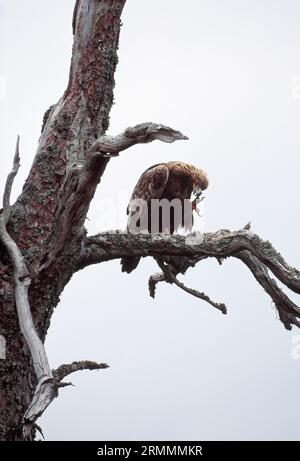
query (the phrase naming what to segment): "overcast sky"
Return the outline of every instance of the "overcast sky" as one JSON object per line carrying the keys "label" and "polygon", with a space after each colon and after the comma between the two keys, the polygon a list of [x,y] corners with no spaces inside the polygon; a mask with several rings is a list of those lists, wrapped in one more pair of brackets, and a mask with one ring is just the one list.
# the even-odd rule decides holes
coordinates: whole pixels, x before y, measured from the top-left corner
{"label": "overcast sky", "polygon": [[[245,267],[235,260],[227,260],[221,268],[215,261],[206,261],[189,271],[185,278],[186,283],[228,304],[228,315],[224,316],[208,305],[169,285],[158,287],[155,302],[147,293],[147,278],[157,268],[149,258],[131,275],[121,274],[118,260],[89,268],[73,277],[63,294],[53,317],[46,344],[52,368],[72,360],[87,359],[108,362],[111,368],[97,372],[81,372],[71,376],[76,387],[63,389],[39,422],[48,440],[168,440],[300,439],[300,357],[292,343],[300,339],[298,330],[287,332],[279,321],[270,300]],[[196,226],[212,232],[220,228],[240,229],[251,219],[253,231],[270,240],[291,264],[300,267],[299,225],[300,79],[300,5],[298,0],[128,0],[123,13],[115,96],[109,132],[115,134],[130,125],[145,121],[161,122],[184,132],[191,140],[170,145],[158,142],[134,147],[110,162],[88,215],[87,227],[90,233],[125,225],[125,207],[131,191],[142,171],[152,164],[173,160],[187,161],[205,169],[210,179],[210,186],[206,193],[204,217]],[[45,110],[59,99],[66,87],[72,44],[71,20],[74,0],[0,0],[0,152],[0,190],[10,166],[17,132],[21,135],[22,168],[15,184],[14,195],[18,194],[32,162]],[[108,220],[106,210],[112,204],[115,211]]]}

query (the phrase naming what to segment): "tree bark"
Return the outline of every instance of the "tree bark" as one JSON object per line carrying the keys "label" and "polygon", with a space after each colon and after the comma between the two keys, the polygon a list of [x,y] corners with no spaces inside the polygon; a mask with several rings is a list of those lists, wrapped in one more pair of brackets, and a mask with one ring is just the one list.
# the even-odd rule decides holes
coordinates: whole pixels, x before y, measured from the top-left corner
{"label": "tree bark", "polygon": [[[85,178],[79,178],[89,147],[107,130],[109,123],[109,113],[113,102],[114,74],[117,63],[117,52],[120,28],[120,17],[126,0],[77,0],[74,11],[73,25],[74,37],[73,52],[68,86],[62,98],[51,108],[46,117],[33,164],[21,194],[11,209],[8,231],[25,257],[32,281],[29,291],[29,297],[33,319],[40,337],[44,341],[53,310],[59,301],[60,294],[73,273],[73,255],[79,251],[85,217],[94,193],[110,158],[99,157],[93,168]],[[37,383],[28,347],[20,330],[15,304],[13,270],[10,259],[2,244],[0,244],[0,321],[1,333],[7,340],[6,360],[0,360],[0,440],[22,440],[22,419],[30,403]],[[62,274],[60,267],[66,267]]]}
{"label": "tree bark", "polygon": [[[157,140],[168,142],[187,139],[182,133],[160,124],[150,123],[139,124],[114,137],[105,134],[109,124],[109,113],[113,102],[114,74],[118,60],[117,53],[122,11],[126,0],[76,0],[73,21],[74,43],[68,86],[61,99],[46,112],[36,154],[22,193],[11,207],[5,196],[0,229],[0,334],[6,338],[6,360],[0,360],[0,440],[33,440],[37,426],[36,421],[45,409],[58,394],[58,389],[69,384],[62,381],[68,374],[79,370],[108,368],[106,364],[82,361],[60,366],[56,371],[47,370],[47,360],[39,371],[39,360],[35,354],[40,350],[39,357],[46,358],[43,345],[53,311],[58,304],[60,295],[74,273],[89,265],[130,255],[154,257],[162,272],[151,276],[149,282],[150,295],[154,297],[157,283],[164,281],[174,284],[226,314],[226,304],[212,301],[207,295],[184,285],[176,277],[208,257],[214,257],[221,263],[224,258],[233,257],[240,259],[250,270],[256,279],[272,298],[285,327],[300,326],[300,310],[269,276],[269,271],[288,288],[300,294],[300,272],[289,266],[269,242],[265,242],[247,228],[234,232],[226,230],[201,235],[193,234],[188,236],[132,235],[119,231],[87,237],[84,225],[89,206],[110,158],[134,144],[151,142]],[[25,285],[25,297],[20,300],[16,292]],[[15,252],[10,251],[10,245],[14,246]],[[9,175],[7,184],[11,185]]]}

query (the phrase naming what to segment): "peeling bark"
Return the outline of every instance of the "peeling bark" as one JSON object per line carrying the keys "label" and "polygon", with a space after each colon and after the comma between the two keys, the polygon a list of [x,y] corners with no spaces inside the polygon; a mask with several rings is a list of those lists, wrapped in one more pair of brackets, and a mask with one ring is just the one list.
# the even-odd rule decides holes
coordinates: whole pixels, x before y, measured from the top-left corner
{"label": "peeling bark", "polygon": [[[77,0],[74,12],[74,45],[68,87],[59,101],[51,107],[44,119],[44,124],[33,164],[21,194],[11,208],[10,217],[7,228],[9,234],[22,254],[30,275],[31,283],[28,294],[34,323],[41,340],[44,341],[54,307],[58,304],[60,294],[71,277],[74,270],[71,255],[79,249],[81,237],[84,233],[83,224],[92,198],[109,159],[105,158],[99,159],[97,174],[92,178],[84,194],[82,194],[80,207],[75,203],[70,214],[69,232],[58,238],[56,231],[63,205],[72,207],[67,198],[71,196],[76,185],[76,170],[83,167],[86,155],[91,145],[107,130],[109,122],[109,113],[113,102],[114,74],[117,63],[117,52],[121,20],[120,19],[125,0]],[[0,244],[0,329],[7,342],[7,359],[0,361],[0,440],[22,440],[22,420],[33,396],[37,383],[28,346],[20,330],[15,304],[14,275],[12,264],[5,248]],[[47,272],[39,269],[45,262],[49,262]],[[52,254],[57,256],[55,261],[48,261]],[[67,267],[62,275],[59,268]],[[29,438],[34,438],[34,431]]]}
{"label": "peeling bark", "polygon": [[68,86],[60,100],[49,108],[44,117],[42,131],[32,166],[22,192],[15,203],[10,207],[9,198],[13,179],[18,169],[18,155],[15,156],[14,168],[8,177],[0,223],[0,331],[6,337],[7,351],[6,360],[0,360],[0,440],[34,440],[37,419],[56,396],[60,388],[71,384],[61,381],[70,373],[85,369],[107,369],[106,363],[82,361],[60,366],[57,370],[51,371],[43,345],[53,311],[58,304],[60,295],[74,273],[90,265],[128,256],[154,256],[162,272],[151,276],[149,283],[150,294],[154,297],[157,283],[164,281],[175,285],[225,313],[226,305],[213,301],[204,293],[184,285],[177,277],[206,258],[213,257],[221,263],[224,258],[233,257],[242,261],[273,300],[285,327],[300,326],[300,310],[277,285],[270,275],[270,271],[284,285],[296,293],[300,294],[300,272],[288,265],[272,245],[251,232],[249,224],[239,231],[220,230],[214,233],[166,236],[158,234],[146,234],[134,235],[118,231],[87,237],[84,224],[89,207],[102,176],[111,157],[137,143],[145,143],[157,140],[169,142],[187,138],[180,132],[160,124],[148,122],[127,129],[117,136],[108,136],[109,114],[113,102],[114,74],[118,60],[117,53],[122,11],[126,0],[76,0],[73,19],[74,44]]}

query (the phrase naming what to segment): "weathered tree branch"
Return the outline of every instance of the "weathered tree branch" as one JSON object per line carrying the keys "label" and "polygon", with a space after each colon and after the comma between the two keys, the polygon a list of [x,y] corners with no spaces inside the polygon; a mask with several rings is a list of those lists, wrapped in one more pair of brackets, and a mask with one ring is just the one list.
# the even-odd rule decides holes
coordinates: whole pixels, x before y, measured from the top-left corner
{"label": "weathered tree branch", "polygon": [[15,152],[13,160],[13,166],[11,172],[8,174],[3,195],[3,206],[1,219],[2,225],[6,227],[10,216],[11,209],[10,202],[11,192],[14,180],[18,172],[20,165],[20,159],[19,148],[20,138],[18,134],[16,145]]}
{"label": "weathered tree branch", "polygon": [[156,287],[158,283],[166,281],[164,273],[160,272],[161,273],[155,273],[150,276],[148,282],[149,295],[154,299],[156,294]]}
{"label": "weathered tree branch", "polygon": [[[18,136],[16,151],[12,169],[7,178],[3,199],[3,211],[0,217],[0,237],[8,253],[14,268],[15,298],[20,327],[31,353],[33,364],[38,382],[35,394],[32,402],[24,418],[24,429],[27,435],[31,434],[32,425],[27,426],[29,420],[27,414],[34,414],[41,405],[41,397],[44,402],[44,396],[40,392],[42,388],[44,393],[48,395],[49,391],[45,383],[50,382],[53,378],[44,347],[38,335],[32,318],[28,295],[28,289],[31,283],[30,275],[21,252],[15,242],[8,233],[6,227],[10,214],[10,197],[13,181],[18,171],[20,165],[19,148],[19,138]],[[43,402],[42,407],[45,407]]]}
{"label": "weathered tree branch", "polygon": [[[41,269],[47,269],[57,256],[62,249],[72,233],[76,235],[76,232],[82,232],[83,219],[78,219],[79,216],[84,217],[86,209],[92,198],[97,185],[103,172],[103,159],[107,159],[112,156],[117,156],[119,152],[139,143],[149,143],[155,140],[158,140],[169,143],[179,140],[189,139],[180,132],[163,125],[150,122],[146,122],[127,129],[117,136],[112,136],[104,135],[100,137],[92,145],[88,151],[86,158],[82,167],[75,166],[68,171],[60,197],[59,204],[57,210],[57,219],[55,228],[55,232],[52,237],[54,243],[51,250],[43,262]],[[73,224],[77,221],[77,226]]]}
{"label": "weathered tree branch", "polygon": [[171,143],[177,140],[186,140],[189,138],[182,133],[164,125],[150,122],[145,122],[132,127],[130,127],[120,134],[114,137],[106,135],[100,137],[90,148],[88,155],[95,153],[99,153],[103,156],[109,156],[107,157],[118,155],[120,151],[122,151],[138,143],[149,143],[155,140],[159,140],[167,143]]}
{"label": "weathered tree branch", "polygon": [[[269,242],[262,239],[256,234],[252,233],[248,226],[241,230],[232,232],[224,229],[214,233],[193,233],[186,236],[177,235],[169,236],[161,234],[133,234],[119,231],[102,233],[98,235],[84,238],[81,251],[77,261],[77,271],[89,265],[130,256],[152,256],[158,261],[163,273],[150,276],[149,285],[150,295],[154,297],[156,284],[161,281],[165,281],[169,283],[174,283],[182,289],[193,295],[205,300],[225,313],[227,307],[222,303],[215,303],[205,294],[189,288],[176,278],[177,273],[184,273],[190,267],[209,257],[216,258],[219,262],[228,257],[234,257],[242,261],[251,271],[256,279],[269,295],[273,301],[278,311],[280,319],[286,328],[290,329],[292,325],[300,326],[300,308],[289,299],[269,276],[268,269],[287,287],[300,295],[300,272],[288,264]],[[160,261],[166,261],[166,265]]]}
{"label": "weathered tree branch", "polygon": [[278,312],[280,320],[281,320],[287,330],[291,330],[293,324],[300,327],[299,317],[300,315],[300,308],[291,300],[288,297],[278,286],[275,280],[269,276],[266,266],[259,261],[257,257],[251,254],[251,252],[245,250],[238,253],[236,257],[242,261],[250,270],[257,281],[262,286],[272,299]]}
{"label": "weathered tree branch", "polygon": [[121,15],[126,0],[78,0],[75,5],[73,23],[74,39],[68,86],[62,97],[47,112],[36,155],[22,192],[12,210],[12,217],[15,239],[21,248],[36,248],[30,262],[32,270],[37,273],[41,266],[49,267],[54,257],[60,253],[62,248],[67,251],[77,244],[80,238],[86,215],[98,184],[109,160],[103,157],[98,158],[95,170],[84,176],[82,170],[91,145],[105,133],[109,124],[109,113],[113,102],[114,74],[118,60],[117,51],[119,39]]}
{"label": "weathered tree branch", "polygon": [[10,197],[14,179],[20,167],[19,144],[19,136],[18,136],[12,169],[7,178],[3,198],[3,209],[0,215],[0,239],[7,251],[13,265],[14,271],[15,298],[20,328],[23,335],[29,348],[32,359],[37,381],[35,392],[30,405],[25,414],[23,420],[23,436],[26,441],[32,438],[32,431],[35,426],[37,418],[40,417],[52,401],[58,394],[58,388],[63,386],[61,380],[69,374],[79,370],[108,368],[107,364],[88,361],[74,362],[68,365],[62,365],[52,374],[44,346],[36,330],[32,316],[29,301],[28,290],[31,283],[31,278],[23,256],[19,248],[7,231],[6,227],[10,216]]}
{"label": "weathered tree branch", "polygon": [[110,367],[105,363],[99,363],[91,361],[79,361],[68,364],[63,364],[51,372],[52,377],[44,377],[38,382],[32,402],[25,415],[24,416],[23,435],[25,440],[31,439],[32,428],[37,427],[36,420],[43,414],[46,409],[57,396],[58,398],[58,390],[60,388],[72,385],[72,383],[61,382],[68,375],[77,371],[88,370],[95,370],[104,369]]}
{"label": "weathered tree branch", "polygon": [[281,282],[296,293],[300,295],[300,271],[290,266],[276,250],[269,241],[265,241],[256,234],[244,229],[236,231],[223,229],[216,232],[198,233],[192,233],[186,236],[178,235],[169,236],[161,234],[132,234],[125,231],[110,231],[87,237],[83,240],[81,252],[77,262],[79,268],[105,261],[130,256],[155,256],[166,255],[192,258],[193,262],[211,257],[218,259],[234,256],[242,250],[248,250],[270,269]]}
{"label": "weathered tree branch", "polygon": [[72,385],[72,383],[61,382],[63,379],[70,374],[78,371],[87,370],[95,370],[104,369],[110,367],[105,363],[99,363],[91,361],[80,361],[69,364],[64,364],[53,370],[51,378],[45,377],[39,380],[35,392],[32,402],[24,417],[23,434],[25,441],[31,438],[32,429],[36,427],[41,431],[39,427],[36,424],[36,420],[41,417],[45,410],[58,395],[58,390],[60,388]]}
{"label": "weathered tree branch", "polygon": [[[156,283],[159,281],[164,281],[171,284],[174,284],[187,293],[204,301],[219,310],[224,314],[228,313],[225,303],[218,303],[211,300],[209,296],[203,292],[199,292],[198,290],[191,288],[187,287],[186,285],[179,281],[174,273],[174,269],[173,269],[172,265],[166,264],[165,263],[162,258],[154,258],[162,271],[163,279],[159,280],[156,274],[156,279],[150,278],[153,284],[154,279]],[[152,291],[153,293],[153,288]]]}
{"label": "weathered tree branch", "polygon": [[[5,415],[0,414],[0,440],[33,439],[37,419],[57,395],[59,388],[71,384],[61,381],[69,374],[80,370],[107,369],[106,363],[83,361],[62,365],[51,372],[43,343],[54,307],[58,304],[60,294],[74,273],[89,265],[130,256],[151,256],[155,258],[163,272],[149,277],[149,293],[154,297],[157,283],[161,281],[173,284],[192,295],[203,300],[225,313],[225,305],[211,300],[206,294],[186,286],[176,277],[206,258],[214,258],[220,263],[226,257],[235,257],[244,263],[271,298],[285,327],[289,329],[294,325],[300,327],[300,310],[278,286],[270,276],[269,271],[288,288],[300,294],[300,272],[288,265],[272,245],[250,231],[250,223],[236,233],[224,229],[214,233],[194,233],[185,237],[178,235],[142,234],[134,235],[123,232],[110,232],[91,237],[85,237],[84,222],[96,189],[111,157],[137,143],[148,143],[155,140],[170,142],[187,138],[181,133],[163,125],[148,122],[129,128],[115,137],[106,135],[109,124],[109,113],[113,102],[114,74],[118,60],[117,52],[121,22],[120,16],[126,0],[76,0],[73,21],[74,42],[68,87],[58,102],[49,108],[45,115],[36,156],[22,192],[15,204],[10,208],[10,196],[14,178],[19,168],[19,137],[17,143],[13,167],[7,179],[3,199],[3,208],[0,218],[1,259],[0,263],[1,301],[4,306],[1,321],[11,342],[6,361],[0,364],[2,378],[0,382],[1,406],[6,406]],[[38,380],[34,389],[34,376],[33,369]],[[22,424],[23,437],[17,432]],[[15,402],[22,402],[16,410]],[[17,310],[17,317],[14,308],[14,297]],[[5,373],[10,377],[6,382]]]}
{"label": "weathered tree branch", "polygon": [[[60,268],[79,243],[82,236],[85,217],[98,184],[109,159],[99,158],[96,170],[85,177],[79,176],[82,172],[90,146],[107,131],[109,123],[109,113],[113,102],[114,74],[118,60],[117,54],[122,10],[126,0],[78,0],[75,5],[73,22],[74,40],[68,87],[62,97],[46,112],[36,155],[21,194],[12,208],[8,219],[8,206],[3,206],[1,231],[3,244],[0,249],[5,257],[0,265],[1,283],[0,289],[4,291],[7,312],[3,313],[2,324],[15,343],[9,350],[7,360],[0,370],[7,369],[13,383],[6,392],[4,383],[4,402],[14,402],[13,392],[22,403],[22,410],[14,411],[8,419],[0,414],[0,438],[19,439],[20,414],[27,408],[23,421],[23,439],[33,438],[36,418],[41,414],[57,394],[57,385],[52,376],[40,336],[44,339],[54,307],[58,302],[60,293],[72,275],[72,264],[68,265],[62,278]],[[9,311],[13,311],[13,291],[15,295],[21,329],[31,354],[19,333],[18,321]],[[33,375],[30,360],[31,356],[37,380],[34,396],[29,406]],[[9,193],[15,173],[15,167],[8,179],[6,189]],[[17,385],[22,378],[25,395],[21,396]],[[12,263],[14,275],[12,278],[9,258]],[[4,203],[10,193],[4,195]],[[42,272],[41,267],[49,267]],[[77,186],[81,193],[76,193]],[[17,350],[21,342],[22,348]],[[9,257],[4,252],[5,247]]]}
{"label": "weathered tree branch", "polygon": [[70,374],[78,371],[87,370],[92,370],[105,369],[109,367],[110,366],[105,363],[99,363],[91,361],[76,361],[69,364],[64,364],[58,367],[57,369],[53,370],[53,376],[58,383],[62,383],[61,382],[64,378]]}

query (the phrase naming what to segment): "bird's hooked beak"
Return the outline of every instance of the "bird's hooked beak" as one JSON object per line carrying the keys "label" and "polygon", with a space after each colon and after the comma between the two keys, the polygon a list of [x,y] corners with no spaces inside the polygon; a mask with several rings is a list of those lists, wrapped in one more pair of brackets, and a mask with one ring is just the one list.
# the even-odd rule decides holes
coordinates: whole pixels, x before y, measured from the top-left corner
{"label": "bird's hooked beak", "polygon": [[195,188],[192,193],[191,202],[192,200],[192,210],[196,212],[198,216],[202,216],[200,214],[199,208],[198,210],[197,205],[206,197],[202,196],[202,194],[203,192],[201,188]]}

